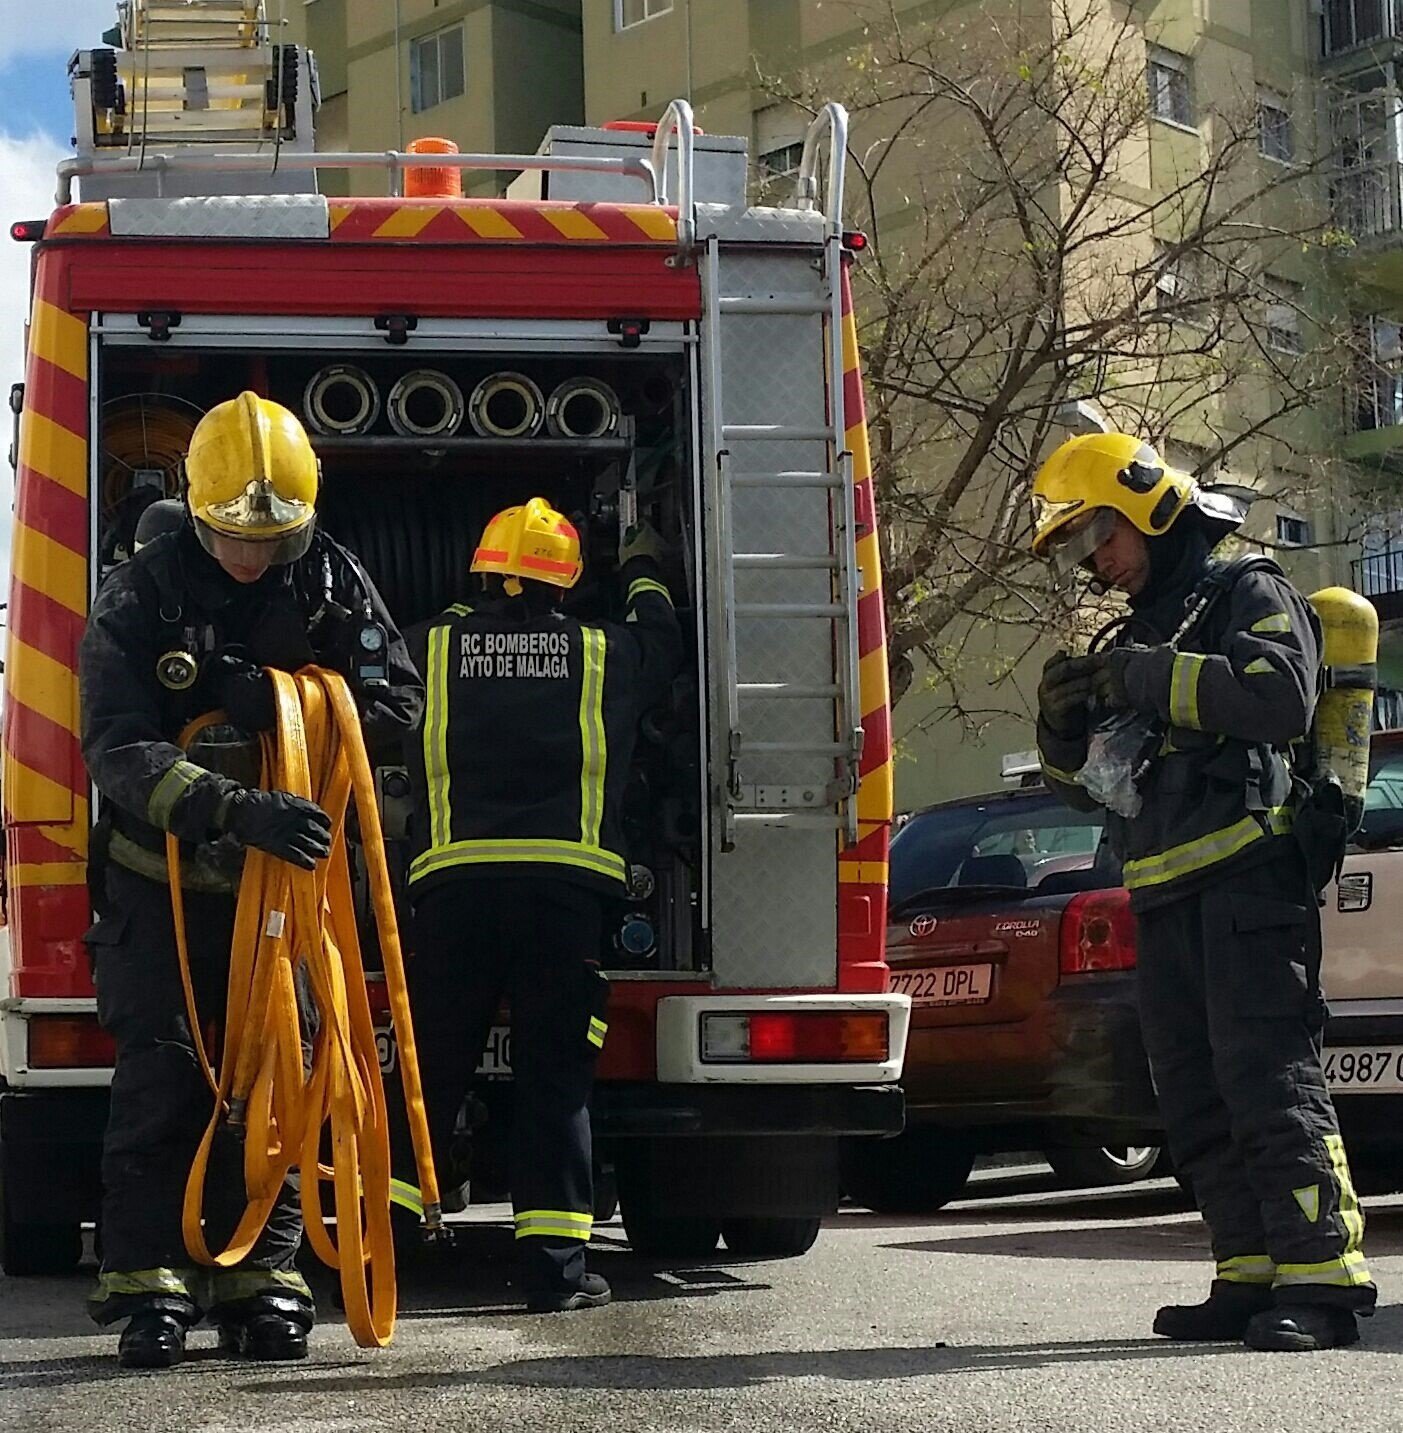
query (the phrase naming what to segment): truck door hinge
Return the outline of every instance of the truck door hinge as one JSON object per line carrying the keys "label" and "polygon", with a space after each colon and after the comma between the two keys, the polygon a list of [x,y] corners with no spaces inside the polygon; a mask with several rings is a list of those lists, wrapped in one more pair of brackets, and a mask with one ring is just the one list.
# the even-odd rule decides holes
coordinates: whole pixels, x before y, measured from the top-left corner
{"label": "truck door hinge", "polygon": [[180,314],[172,311],[155,310],[139,311],[136,318],[139,326],[147,329],[149,338],[156,342],[167,342],[170,338],[172,329],[180,326],[182,320]]}
{"label": "truck door hinge", "polygon": [[417,316],[402,314],[385,314],[374,317],[374,328],[385,333],[385,342],[392,345],[403,345],[407,343],[409,334],[417,329],[418,321]]}
{"label": "truck door hinge", "polygon": [[650,328],[650,320],[646,318],[628,317],[607,319],[607,331],[619,338],[620,346],[625,349],[635,349],[641,345],[642,336],[648,333]]}

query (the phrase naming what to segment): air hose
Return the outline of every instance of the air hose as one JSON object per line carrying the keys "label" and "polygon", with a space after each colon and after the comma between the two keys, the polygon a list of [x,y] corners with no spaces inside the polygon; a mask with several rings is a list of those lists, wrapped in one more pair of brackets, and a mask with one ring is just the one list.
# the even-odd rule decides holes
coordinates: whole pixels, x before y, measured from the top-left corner
{"label": "air hose", "polygon": [[[293,676],[271,669],[277,716],[275,730],[262,736],[263,788],[287,791],[319,803],[333,823],[333,847],[329,859],[307,872],[250,847],[239,888],[218,1076],[201,1034],[194,1042],[215,1106],[189,1173],[183,1207],[183,1233],[189,1256],[201,1266],[238,1266],[259,1239],[290,1168],[300,1167],[302,1208],[308,1241],[321,1260],[339,1272],[348,1326],[359,1347],[384,1347],[392,1337],[396,1313],[395,1263],[390,1216],[391,1179],[389,1122],[355,918],[345,833],[348,806],[355,802],[396,1034],[411,1136],[419,1173],[426,1237],[440,1237],[442,1223],[393,900],[371,771],[354,702],[343,676],[312,666]],[[226,1248],[212,1253],[203,1226],[205,1180],[213,1143],[222,1126],[243,1135],[246,1208]],[[203,1033],[191,981],[178,843],[168,836],[167,856],[178,953],[190,1029]],[[299,969],[304,972],[319,1016],[310,1075],[305,1075],[296,986]],[[335,1234],[328,1228],[321,1204],[321,1182],[334,1184]],[[323,1127],[330,1123],[331,1167],[319,1164]],[[223,716],[214,712],[191,725],[181,743]]]}

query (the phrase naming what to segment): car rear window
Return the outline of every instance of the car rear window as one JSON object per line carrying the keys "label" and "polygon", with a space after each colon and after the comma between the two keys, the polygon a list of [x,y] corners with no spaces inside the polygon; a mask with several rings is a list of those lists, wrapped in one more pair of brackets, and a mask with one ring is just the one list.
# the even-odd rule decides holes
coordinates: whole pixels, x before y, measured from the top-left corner
{"label": "car rear window", "polygon": [[1360,845],[1369,848],[1403,845],[1403,749],[1386,752],[1375,761],[1366,793],[1364,818],[1357,840]]}
{"label": "car rear window", "polygon": [[1119,885],[1119,871],[1105,851],[1098,857],[1103,829],[1101,814],[1072,811],[1048,793],[1011,798],[977,799],[926,810],[911,817],[892,840],[890,872],[890,900],[893,908],[922,891],[945,886],[1000,886],[1044,895]]}

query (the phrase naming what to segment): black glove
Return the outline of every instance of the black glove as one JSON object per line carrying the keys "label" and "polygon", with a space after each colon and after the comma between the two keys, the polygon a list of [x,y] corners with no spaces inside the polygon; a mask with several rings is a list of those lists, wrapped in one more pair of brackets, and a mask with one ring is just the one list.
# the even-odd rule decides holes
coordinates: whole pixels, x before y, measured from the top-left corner
{"label": "black glove", "polygon": [[250,661],[231,654],[224,654],[216,659],[215,691],[218,702],[234,725],[249,733],[259,733],[272,730],[276,724],[276,706],[272,681],[264,670]]}
{"label": "black glove", "polygon": [[1134,656],[1151,649],[1140,644],[1129,644],[1096,654],[1095,660],[1099,663],[1092,675],[1092,685],[1094,697],[1105,706],[1114,710],[1124,710],[1132,706],[1125,679],[1126,670]]}
{"label": "black glove", "polygon": [[314,869],[316,863],[329,855],[332,843],[331,823],[326,813],[314,803],[286,792],[266,792],[244,788],[233,792],[225,801],[216,822],[220,829],[236,837],[247,846],[255,847],[305,870]]}
{"label": "black glove", "polygon": [[1093,676],[1100,664],[1100,657],[1073,657],[1064,652],[1058,652],[1046,662],[1038,691],[1039,714],[1051,732],[1060,739],[1071,740],[1085,735],[1089,722],[1088,705],[1093,693]]}

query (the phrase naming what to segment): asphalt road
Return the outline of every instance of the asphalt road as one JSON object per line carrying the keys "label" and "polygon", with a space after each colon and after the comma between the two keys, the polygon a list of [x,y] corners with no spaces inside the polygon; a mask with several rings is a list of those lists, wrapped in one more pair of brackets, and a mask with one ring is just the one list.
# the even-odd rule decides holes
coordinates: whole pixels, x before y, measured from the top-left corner
{"label": "asphalt road", "polygon": [[310,1433],[459,1429],[699,1433],[862,1430],[979,1433],[1020,1430],[1252,1433],[1403,1430],[1403,1283],[1403,1196],[1371,1202],[1368,1246],[1384,1302],[1359,1348],[1317,1355],[1253,1354],[1231,1345],[1176,1347],[1148,1334],[1156,1304],[1202,1296],[1209,1274],[1202,1228],[1170,1184],[1071,1195],[1048,1192],[1046,1182],[996,1173],[978,1183],[980,1196],[918,1221],[847,1212],[834,1216],[811,1255],[795,1261],[654,1265],[633,1258],[616,1223],[597,1232],[594,1265],[614,1282],[617,1302],[607,1310],[530,1319],[511,1306],[509,1232],[483,1222],[449,1261],[404,1272],[400,1328],[389,1351],[358,1351],[335,1317],[325,1317],[305,1365],[237,1365],[215,1357],[211,1332],[192,1334],[192,1356],[178,1371],[128,1375],[115,1367],[113,1337],[92,1331],[80,1307],[87,1279],[0,1281],[0,1430],[47,1430],[306,1430]]}

